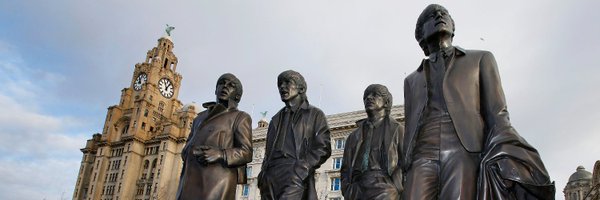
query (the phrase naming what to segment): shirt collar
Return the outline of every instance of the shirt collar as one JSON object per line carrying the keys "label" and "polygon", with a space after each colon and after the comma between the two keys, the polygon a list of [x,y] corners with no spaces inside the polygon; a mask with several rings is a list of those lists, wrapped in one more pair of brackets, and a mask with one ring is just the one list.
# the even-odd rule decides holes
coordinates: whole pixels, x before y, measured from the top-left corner
{"label": "shirt collar", "polygon": [[[456,55],[457,56],[462,56],[466,54],[466,50],[458,46],[452,46]],[[425,62],[429,62],[429,58],[425,58],[427,59],[423,59],[418,69],[417,70],[418,72],[422,71],[424,66]],[[433,53],[428,56],[431,58]]]}

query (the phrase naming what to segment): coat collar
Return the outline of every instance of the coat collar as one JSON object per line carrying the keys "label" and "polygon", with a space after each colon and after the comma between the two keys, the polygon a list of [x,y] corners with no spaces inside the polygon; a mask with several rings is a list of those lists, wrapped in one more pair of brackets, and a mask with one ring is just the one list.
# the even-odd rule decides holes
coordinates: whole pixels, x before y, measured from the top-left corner
{"label": "coat collar", "polygon": [[[220,114],[224,113],[228,111],[233,111],[237,110],[237,103],[233,100],[229,100],[228,107],[225,107],[224,105],[214,102],[207,102],[202,104],[203,107],[207,109],[208,115],[205,121],[209,120]],[[204,112],[200,112],[198,115],[202,114]]]}
{"label": "coat collar", "polygon": [[[466,54],[466,50],[458,46],[453,46],[454,52],[456,56],[464,56]],[[419,72],[423,71],[424,65],[425,63],[429,61],[429,60],[430,59],[426,58],[424,59],[423,59],[418,69],[416,70]]]}

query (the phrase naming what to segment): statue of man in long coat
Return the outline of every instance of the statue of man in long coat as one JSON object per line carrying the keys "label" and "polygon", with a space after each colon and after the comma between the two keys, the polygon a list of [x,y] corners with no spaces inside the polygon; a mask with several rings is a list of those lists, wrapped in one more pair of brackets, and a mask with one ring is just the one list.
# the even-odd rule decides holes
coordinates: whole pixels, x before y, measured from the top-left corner
{"label": "statue of man in long coat", "polygon": [[392,95],[385,86],[378,84],[373,84],[368,86],[364,92],[363,100],[367,116],[368,117],[357,122],[357,129],[350,134],[347,139],[341,168],[340,172],[342,193],[345,200],[396,200],[400,199],[403,188],[402,183],[403,180],[401,164],[401,150],[404,132],[404,127],[398,122],[390,116],[393,100]]}
{"label": "statue of man in long coat", "polygon": [[467,50],[451,45],[455,29],[454,22],[447,10],[439,5],[433,4],[426,7],[419,17],[416,25],[415,36],[428,59],[423,60],[417,70],[407,77],[404,84],[406,127],[404,144],[406,177],[404,196],[406,200],[421,199],[545,199],[554,198],[553,186],[537,151],[523,140],[511,126],[497,65],[492,52],[477,50]]}
{"label": "statue of man in long coat", "polygon": [[246,180],[245,168],[247,163],[252,160],[252,140],[251,119],[248,114],[237,109],[243,90],[241,82],[233,74],[225,73],[218,79],[215,92],[218,101],[202,104],[207,110],[198,114],[192,125],[192,129],[182,153],[184,164],[181,175],[177,196],[177,200],[235,200],[236,185]]}
{"label": "statue of man in long coat", "polygon": [[319,109],[309,104],[306,95],[307,86],[303,76],[296,71],[288,70],[283,72],[278,76],[277,83],[281,99],[286,106],[273,116],[268,128],[264,158],[261,171],[258,177],[258,186],[261,192],[261,198],[271,200],[276,199],[317,200],[314,174],[316,169],[327,160],[331,154],[330,131],[324,113]]}

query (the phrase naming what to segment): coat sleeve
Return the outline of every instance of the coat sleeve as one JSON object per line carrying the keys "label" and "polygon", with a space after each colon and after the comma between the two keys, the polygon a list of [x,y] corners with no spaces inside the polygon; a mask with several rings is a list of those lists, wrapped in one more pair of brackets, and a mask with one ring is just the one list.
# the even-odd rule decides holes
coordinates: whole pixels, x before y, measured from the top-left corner
{"label": "coat sleeve", "polygon": [[403,189],[404,191],[403,184],[403,172],[402,168],[403,156],[402,144],[404,136],[404,126],[400,125],[399,124],[396,130],[394,130],[396,133],[396,137],[397,149],[396,149],[398,157],[398,161],[396,169],[394,169],[391,175],[392,180],[396,188],[399,192],[399,194],[402,194]]}
{"label": "coat sleeve", "polygon": [[188,146],[190,145],[190,142],[194,135],[194,131],[197,124],[198,123],[196,119],[195,118],[192,122],[192,124],[190,132],[186,140],[186,143],[182,151],[181,155],[184,162],[186,161],[187,153],[188,153],[188,149],[192,147]]}
{"label": "coat sleeve", "polygon": [[484,52],[480,61],[480,77],[481,89],[480,87],[482,117],[484,118],[486,128],[485,130],[488,134],[494,127],[501,128],[510,126],[509,115],[506,104],[504,93],[502,87],[497,65],[494,57],[491,52]]}
{"label": "coat sleeve", "polygon": [[232,166],[237,166],[245,164],[252,161],[252,141],[251,118],[247,113],[241,112],[234,123],[233,132],[233,148],[225,149],[223,150],[226,164],[231,167]]}
{"label": "coat sleeve", "polygon": [[306,155],[306,161],[309,169],[313,169],[317,168],[329,158],[331,154],[330,130],[327,123],[324,113],[320,110],[317,109],[315,116],[314,127],[315,134],[310,142],[308,151]]}

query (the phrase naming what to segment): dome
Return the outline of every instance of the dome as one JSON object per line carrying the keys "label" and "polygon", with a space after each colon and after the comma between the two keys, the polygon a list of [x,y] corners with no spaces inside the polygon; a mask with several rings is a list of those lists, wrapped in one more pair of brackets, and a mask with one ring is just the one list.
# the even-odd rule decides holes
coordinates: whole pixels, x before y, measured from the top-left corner
{"label": "dome", "polygon": [[187,104],[183,106],[182,111],[185,112],[191,111],[192,112],[199,112],[201,109],[201,107],[200,107],[194,102]]}
{"label": "dome", "polygon": [[592,173],[591,173],[584,168],[583,166],[578,166],[576,172],[572,174],[569,178],[569,182],[583,180],[591,180],[592,178]]}

